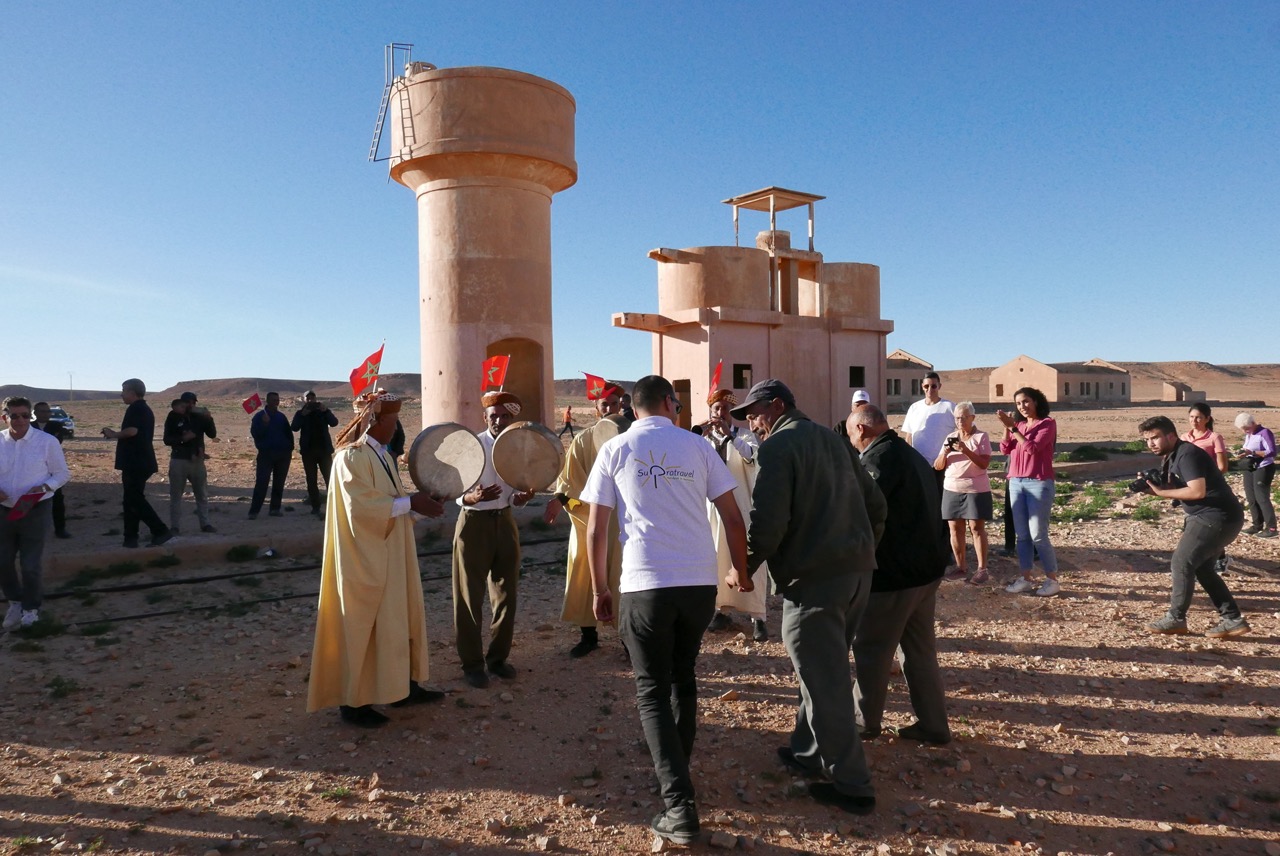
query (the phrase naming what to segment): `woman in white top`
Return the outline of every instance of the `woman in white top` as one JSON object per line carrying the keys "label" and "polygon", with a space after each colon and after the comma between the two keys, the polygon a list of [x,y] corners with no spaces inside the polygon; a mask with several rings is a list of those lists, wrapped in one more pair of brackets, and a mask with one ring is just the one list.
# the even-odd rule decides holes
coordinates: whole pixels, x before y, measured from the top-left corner
{"label": "woman in white top", "polygon": [[966,576],[966,522],[973,535],[978,568],[966,581],[979,586],[990,578],[987,566],[988,542],[985,523],[993,517],[992,494],[987,470],[991,459],[991,444],[987,434],[974,428],[976,412],[972,402],[965,401],[955,405],[953,416],[958,430],[948,435],[933,465],[935,469],[945,471],[942,504],[942,517],[948,524],[955,565],[943,577],[949,581],[965,580]]}

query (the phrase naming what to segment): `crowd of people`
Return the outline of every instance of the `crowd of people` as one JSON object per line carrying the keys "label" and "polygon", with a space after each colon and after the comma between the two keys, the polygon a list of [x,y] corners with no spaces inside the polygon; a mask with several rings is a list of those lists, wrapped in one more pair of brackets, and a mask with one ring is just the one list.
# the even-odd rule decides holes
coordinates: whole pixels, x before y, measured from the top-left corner
{"label": "crowd of people", "polygon": [[[740,401],[731,389],[713,390],[706,403],[710,415],[690,432],[677,427],[683,403],[667,380],[654,374],[638,381],[630,394],[610,383],[594,403],[596,424],[574,433],[542,519],[553,524],[563,511],[572,520],[562,618],[581,633],[568,655],[581,659],[600,647],[599,625],[615,624],[634,673],[639,714],[664,803],[652,829],[673,842],[692,842],[700,830],[689,764],[697,729],[696,661],[704,633],[731,628],[734,612],[747,615],[756,641],[767,639],[766,592],[782,597],[781,636],[800,687],[795,727],[777,757],[789,770],[812,778],[809,793],[821,803],[862,815],[875,809],[874,787],[861,744],[882,734],[887,684],[896,659],[900,663],[917,721],[896,730],[899,737],[942,746],[951,740],[934,630],[937,589],[946,581],[982,585],[990,579],[987,525],[992,519],[992,438],[976,427],[974,404],[944,400],[938,375],[930,372],[898,431],[862,389],[854,393],[850,413],[833,431],[807,418],[784,381],[761,380]],[[377,389],[357,398],[352,420],[332,439],[339,418],[309,391],[291,421],[280,410],[276,392],[249,421],[258,456],[250,516],[278,514],[297,433],[312,511],[325,520],[321,581],[307,710],[337,707],[345,724],[372,729],[389,721],[375,706],[439,702],[445,695],[424,685],[430,678],[424,604],[412,524],[415,517],[441,517],[442,498],[405,490],[397,466],[405,442],[398,397]],[[1187,520],[1171,560],[1170,609],[1147,627],[1153,633],[1184,633],[1195,584],[1204,589],[1220,616],[1208,637],[1236,637],[1250,628],[1221,576],[1228,546],[1242,531],[1267,539],[1277,534],[1270,493],[1275,464],[1275,437],[1248,412],[1237,416],[1251,527],[1224,477],[1231,456],[1206,404],[1195,403],[1181,436],[1167,416],[1148,418],[1137,429],[1162,466],[1141,476],[1130,489],[1178,502]],[[520,538],[512,511],[535,495],[509,486],[493,467],[493,442],[521,414],[522,402],[512,392],[490,391],[482,397],[484,468],[477,484],[459,498],[452,559],[453,626],[464,681],[476,689],[518,677],[512,655],[521,562]],[[13,396],[4,402],[0,449],[0,582],[9,605],[3,629],[31,626],[40,619],[43,546],[51,535],[67,537],[62,490],[70,474],[46,403]],[[125,411],[119,429],[102,429],[116,443],[115,466],[121,473],[124,547],[138,547],[143,523],[156,546],[179,535],[182,494],[190,484],[201,530],[210,533],[205,442],[218,437],[213,418],[190,391],[171,402],[161,438],[170,449],[168,524],[146,501],[145,483],[158,470],[145,385],[135,377],[121,384]],[[1050,597],[1062,592],[1050,531],[1057,429],[1044,393],[1027,386],[1014,393],[1014,412],[999,411],[999,450],[1008,457],[1005,526],[1013,530],[1018,572],[1004,591]],[[486,647],[482,617],[487,594],[491,614]],[[975,565],[969,572],[967,536],[973,537]]]}

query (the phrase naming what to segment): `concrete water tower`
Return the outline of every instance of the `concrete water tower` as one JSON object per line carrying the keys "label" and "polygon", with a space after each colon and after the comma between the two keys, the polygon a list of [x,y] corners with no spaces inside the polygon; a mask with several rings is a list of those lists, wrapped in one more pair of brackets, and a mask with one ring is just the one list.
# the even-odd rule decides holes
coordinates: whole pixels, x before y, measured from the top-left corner
{"label": "concrete water tower", "polygon": [[524,418],[545,422],[553,413],[550,209],[553,194],[575,184],[577,176],[574,145],[576,102],[567,90],[550,81],[518,71],[486,67],[437,68],[429,64],[409,61],[407,45],[388,46],[389,65],[400,54],[405,58],[404,75],[387,81],[371,158],[375,158],[384,116],[391,123],[390,176],[416,194],[418,213],[423,424],[445,421],[475,424],[480,414],[480,366],[489,355],[512,355],[505,386],[525,402]]}

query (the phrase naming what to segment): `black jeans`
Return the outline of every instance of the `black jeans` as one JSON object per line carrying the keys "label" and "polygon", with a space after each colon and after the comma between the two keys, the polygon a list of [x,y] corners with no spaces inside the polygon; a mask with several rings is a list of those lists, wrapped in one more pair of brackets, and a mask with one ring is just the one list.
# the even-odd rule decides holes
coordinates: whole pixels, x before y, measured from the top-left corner
{"label": "black jeans", "polygon": [[142,471],[122,470],[121,475],[123,490],[123,518],[124,538],[129,539],[138,539],[140,523],[145,523],[151,532],[153,538],[166,532],[168,528],[159,517],[145,497],[145,486],[152,473]]}
{"label": "black jeans", "polygon": [[636,681],[638,710],[666,808],[694,804],[694,790],[688,768],[696,732],[697,690],[694,669],[703,634],[715,611],[716,586],[685,586],[624,593],[619,597],[619,634],[630,656]]}
{"label": "black jeans", "polygon": [[322,474],[327,489],[332,462],[332,453],[327,451],[321,452],[305,452],[301,453],[309,501],[314,511],[319,509],[321,505],[318,484],[318,476]]}
{"label": "black jeans", "polygon": [[1275,468],[1273,464],[1244,473],[1244,485],[1246,497],[1246,506],[1250,513],[1253,525],[1274,531],[1277,526],[1275,513],[1271,499],[1271,489]]}
{"label": "black jeans", "polygon": [[270,511],[277,511],[281,508],[285,481],[292,457],[292,450],[281,452],[259,452],[256,461],[256,479],[249,513],[256,514],[261,510],[266,496],[268,481],[271,480],[271,494]]}
{"label": "black jeans", "polygon": [[1171,557],[1172,587],[1168,615],[1172,618],[1185,621],[1187,610],[1191,602],[1196,581],[1200,584],[1221,616],[1228,619],[1240,619],[1241,613],[1228,588],[1214,567],[1216,560],[1243,528],[1243,517],[1235,518],[1225,522],[1214,520],[1201,520],[1199,516],[1187,515],[1182,536]]}

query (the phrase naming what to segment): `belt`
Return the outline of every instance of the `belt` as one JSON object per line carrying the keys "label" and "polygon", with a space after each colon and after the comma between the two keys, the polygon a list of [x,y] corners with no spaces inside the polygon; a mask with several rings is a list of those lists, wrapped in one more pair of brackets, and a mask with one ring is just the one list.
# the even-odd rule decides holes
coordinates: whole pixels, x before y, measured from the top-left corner
{"label": "belt", "polygon": [[495,517],[509,514],[511,510],[509,506],[498,509],[476,509],[463,507],[463,511],[475,515],[486,515]]}

